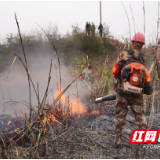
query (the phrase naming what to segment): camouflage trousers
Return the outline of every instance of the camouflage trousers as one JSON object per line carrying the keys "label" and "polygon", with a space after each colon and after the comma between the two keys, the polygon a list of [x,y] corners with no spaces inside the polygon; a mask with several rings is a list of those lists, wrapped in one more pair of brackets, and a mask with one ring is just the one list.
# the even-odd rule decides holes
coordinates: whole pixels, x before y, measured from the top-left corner
{"label": "camouflage trousers", "polygon": [[116,125],[115,130],[116,137],[115,138],[115,145],[117,145],[121,144],[122,133],[124,129],[125,125],[126,116],[128,112],[128,107],[129,105],[133,113],[137,124],[139,129],[147,129],[147,124],[146,119],[144,115],[143,99],[142,98],[144,97],[137,97],[133,95],[129,95],[124,93],[117,93],[116,106],[116,116],[115,121]]}

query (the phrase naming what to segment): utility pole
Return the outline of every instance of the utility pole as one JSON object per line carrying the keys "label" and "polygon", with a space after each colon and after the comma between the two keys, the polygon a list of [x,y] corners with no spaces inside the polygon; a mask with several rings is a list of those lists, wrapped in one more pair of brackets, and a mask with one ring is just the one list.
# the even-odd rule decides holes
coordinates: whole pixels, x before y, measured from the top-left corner
{"label": "utility pole", "polygon": [[100,23],[102,23],[102,19],[101,8],[101,0],[100,2]]}

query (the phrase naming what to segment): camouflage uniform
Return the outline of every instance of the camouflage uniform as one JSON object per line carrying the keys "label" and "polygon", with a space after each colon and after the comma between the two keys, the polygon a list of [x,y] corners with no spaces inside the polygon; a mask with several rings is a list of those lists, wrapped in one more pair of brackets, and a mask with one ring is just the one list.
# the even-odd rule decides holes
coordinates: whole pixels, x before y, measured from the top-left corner
{"label": "camouflage uniform", "polygon": [[129,105],[135,117],[136,123],[137,124],[139,129],[147,129],[147,123],[144,114],[143,100],[142,97],[138,97],[131,95],[130,95],[123,93],[117,93],[116,111],[116,117],[115,121],[116,125],[115,129],[116,137],[115,141],[115,145],[117,145],[121,143],[122,133],[124,129],[125,125],[126,116],[128,112],[128,107]]}
{"label": "camouflage uniform", "polygon": [[[123,68],[125,64],[125,60],[126,62],[130,56],[130,54],[126,51],[122,51],[119,55],[116,62],[117,65]],[[140,51],[136,49],[134,49],[134,55],[137,56],[139,55]],[[146,57],[144,57],[142,58],[144,62],[144,66],[146,67]]]}
{"label": "camouflage uniform", "polygon": [[[116,106],[116,116],[115,121],[116,125],[115,130],[116,136],[114,144],[117,145],[121,144],[122,133],[124,129],[125,125],[126,116],[128,112],[128,107],[129,105],[135,117],[135,119],[139,129],[147,129],[147,123],[144,115],[143,102],[143,95],[142,95],[138,97],[131,94],[130,95],[125,93],[121,90],[118,89],[118,87],[115,87],[116,93],[117,91]],[[117,59],[116,64],[123,68],[125,66],[125,62],[130,56],[128,52],[126,51],[122,51],[119,55]],[[140,52],[140,51],[135,49],[134,51],[134,55],[137,56]],[[144,65],[145,67],[146,63],[146,57],[143,57]]]}
{"label": "camouflage uniform", "polygon": [[[160,80],[160,64],[158,64],[158,62],[160,59],[160,55],[159,50],[154,57],[153,62],[154,68],[153,66],[153,71],[152,75],[153,73],[152,79],[154,80],[156,78]],[[152,69],[151,68],[151,70],[152,70]],[[157,72],[156,73],[156,71],[157,71]]]}

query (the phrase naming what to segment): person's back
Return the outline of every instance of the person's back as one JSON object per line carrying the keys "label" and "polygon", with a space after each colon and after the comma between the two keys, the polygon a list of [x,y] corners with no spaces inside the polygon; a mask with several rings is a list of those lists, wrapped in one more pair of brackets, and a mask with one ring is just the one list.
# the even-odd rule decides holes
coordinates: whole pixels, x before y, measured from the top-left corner
{"label": "person's back", "polygon": [[[130,56],[131,56],[129,52],[127,50],[123,50],[125,51],[122,51],[119,55],[117,59],[116,64],[122,67],[123,68],[125,64],[125,60],[126,62]],[[146,68],[146,59],[145,55],[140,52],[142,51],[137,48],[133,48],[132,50],[129,50],[130,52],[133,51],[133,55],[136,57],[138,57],[141,53],[141,57],[143,61],[143,64]],[[137,61],[141,62],[141,59],[137,59]],[[130,58],[133,59],[135,58]]]}
{"label": "person's back", "polygon": [[[123,69],[127,62],[130,63],[129,61],[135,61],[140,63],[146,67],[146,58],[144,54],[140,52],[142,51],[138,50],[140,49],[134,48],[130,50],[125,50],[121,52],[117,58],[116,63],[117,65],[121,67],[121,71]],[[120,83],[117,82],[117,86],[115,86],[115,90],[118,92],[124,92],[119,88],[121,88]],[[118,81],[120,81],[119,78]]]}

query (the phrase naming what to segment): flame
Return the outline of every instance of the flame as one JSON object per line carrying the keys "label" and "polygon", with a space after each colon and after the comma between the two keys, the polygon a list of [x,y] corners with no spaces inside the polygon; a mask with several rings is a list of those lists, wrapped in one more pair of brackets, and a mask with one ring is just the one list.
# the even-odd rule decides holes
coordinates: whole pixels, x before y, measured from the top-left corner
{"label": "flame", "polygon": [[74,98],[73,100],[72,98],[70,105],[70,109],[73,114],[77,113],[81,114],[86,112],[87,110],[86,109],[81,102],[79,98]]}
{"label": "flame", "polygon": [[99,114],[101,112],[99,111],[93,110],[91,114]]}
{"label": "flame", "polygon": [[10,125],[11,121],[9,121],[7,125]]}
{"label": "flame", "polygon": [[[66,103],[66,99],[65,95],[62,95],[60,100],[61,104],[65,104]],[[54,95],[55,99],[56,98],[60,95],[60,89],[58,88]],[[63,91],[63,88],[61,86],[61,91]]]}
{"label": "flame", "polygon": [[[79,98],[77,98],[71,99],[69,103],[71,104],[68,104],[68,99],[64,96],[66,95],[62,95],[60,101],[60,103],[65,105],[69,106],[70,110],[72,113],[73,114],[77,113],[80,114],[87,112],[86,111],[86,109],[83,105]],[[58,97],[60,95],[60,91],[59,88],[58,88],[54,95],[54,97]],[[63,91],[62,85],[61,87],[61,91]]]}
{"label": "flame", "polygon": [[[49,117],[44,117],[43,122],[44,123],[40,125],[42,125],[48,123],[52,125],[56,124],[55,123],[55,122],[59,122],[60,124],[60,120],[65,119],[63,120],[67,119],[68,115],[74,115],[72,116],[76,115],[76,117],[81,118],[85,115],[84,113],[88,112],[88,111],[87,107],[83,106],[83,105],[79,98],[73,98],[69,100],[69,103],[68,100],[65,96],[66,95],[62,95],[60,99],[58,100],[60,100],[60,104],[65,106],[66,108],[66,110],[62,112],[62,108],[57,108],[53,110],[52,109],[48,116]],[[55,99],[56,98],[60,95],[60,91],[59,88],[58,88],[54,95]],[[89,113],[90,114],[99,114],[100,112],[101,111],[96,111],[94,110]],[[63,91],[63,89],[61,86],[61,91]]]}

